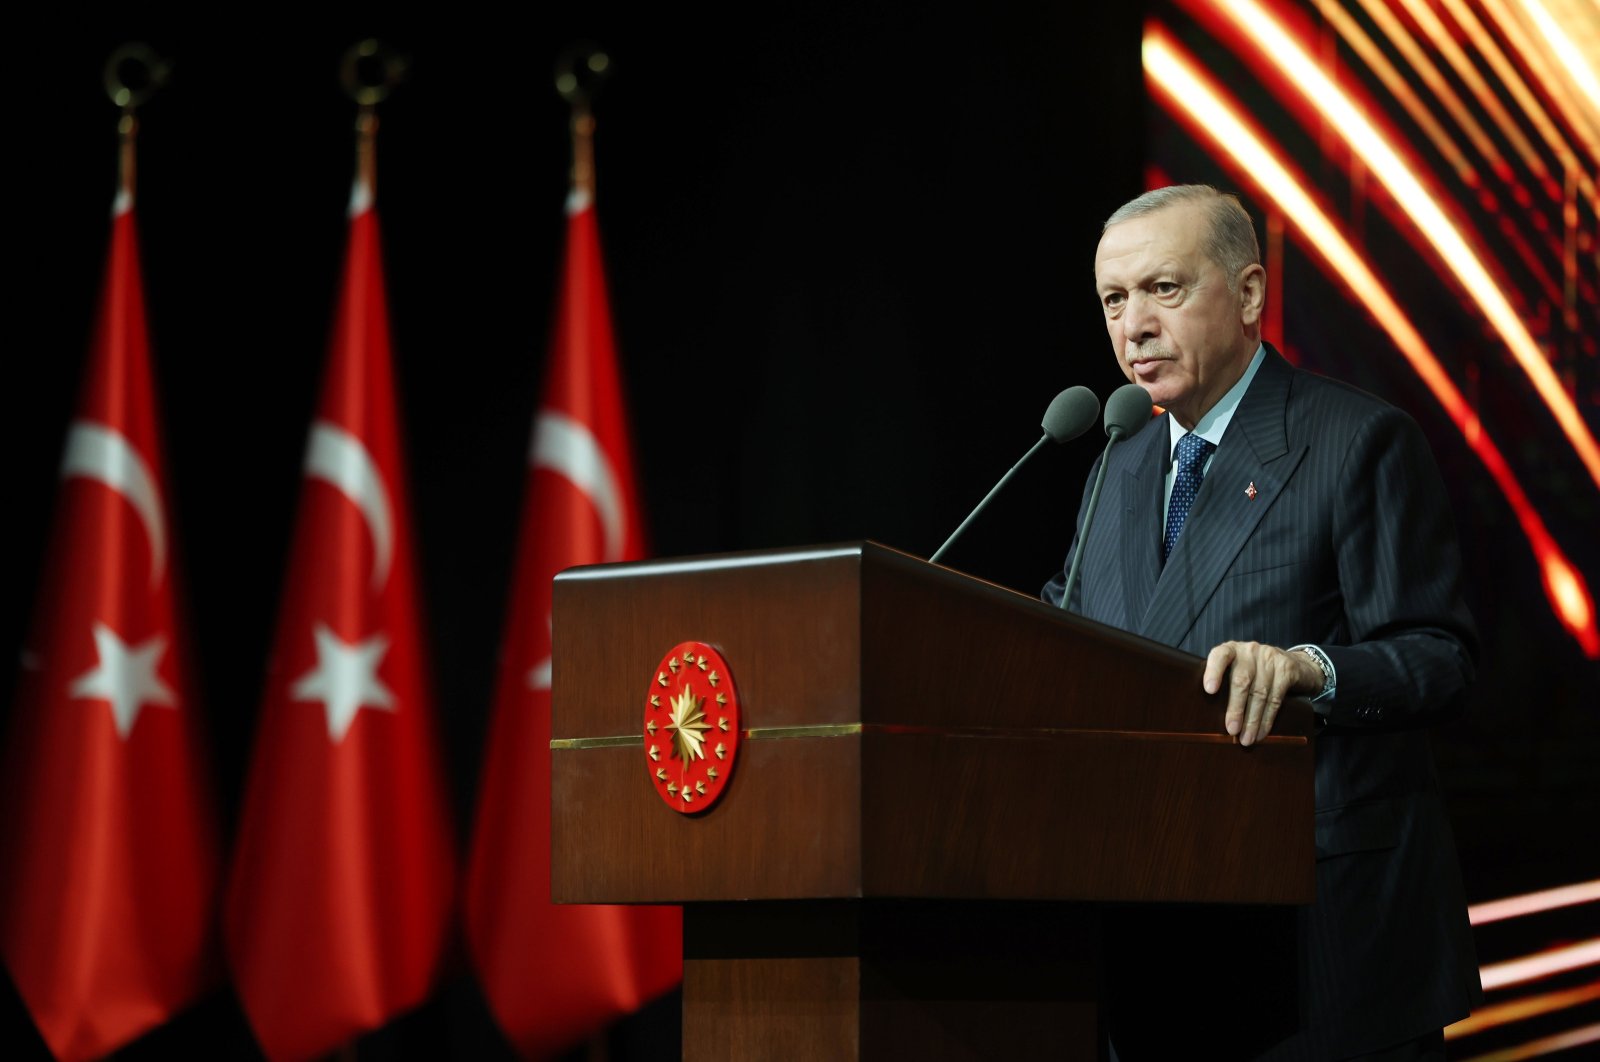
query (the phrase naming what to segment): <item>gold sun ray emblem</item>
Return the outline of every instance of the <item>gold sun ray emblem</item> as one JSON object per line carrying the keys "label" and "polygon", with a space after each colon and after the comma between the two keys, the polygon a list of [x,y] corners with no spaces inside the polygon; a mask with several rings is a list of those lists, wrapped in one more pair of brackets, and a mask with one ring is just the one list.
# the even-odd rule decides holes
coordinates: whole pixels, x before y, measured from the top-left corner
{"label": "gold sun ray emblem", "polygon": [[648,675],[646,701],[640,722],[650,786],[675,813],[698,816],[717,804],[724,794],[734,771],[742,724],[738,689],[727,663],[715,647],[699,641],[685,641],[667,651]]}
{"label": "gold sun ray emblem", "polygon": [[703,744],[705,731],[710,729],[703,712],[704,698],[696,697],[692,690],[686,685],[681,688],[680,694],[672,698],[670,719],[666,729],[673,733],[673,753],[687,765],[697,758],[705,758]]}

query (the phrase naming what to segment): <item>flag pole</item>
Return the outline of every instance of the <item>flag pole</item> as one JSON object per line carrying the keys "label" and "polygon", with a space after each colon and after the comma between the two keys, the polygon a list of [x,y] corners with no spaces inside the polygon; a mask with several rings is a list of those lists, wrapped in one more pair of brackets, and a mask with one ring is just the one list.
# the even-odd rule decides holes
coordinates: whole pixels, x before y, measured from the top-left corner
{"label": "flag pole", "polygon": [[119,213],[131,207],[136,183],[136,142],[138,127],[136,109],[165,84],[172,65],[146,44],[137,41],[124,43],[112,51],[105,65],[103,78],[108,98],[123,111],[118,124],[119,143],[117,192],[114,202],[114,213]]}
{"label": "flag pole", "polygon": [[356,132],[356,183],[370,199],[375,198],[375,140],[378,124],[375,104],[363,103],[358,106],[355,128]]}
{"label": "flag pole", "polygon": [[[578,42],[566,48],[557,61],[554,81],[556,90],[569,105],[572,158],[568,204],[569,212],[593,205],[595,192],[594,140],[595,120],[591,106],[593,98],[610,69],[609,56],[602,50],[589,42]],[[585,1062],[610,1062],[608,1029],[602,1027],[589,1036],[583,1047]]]}

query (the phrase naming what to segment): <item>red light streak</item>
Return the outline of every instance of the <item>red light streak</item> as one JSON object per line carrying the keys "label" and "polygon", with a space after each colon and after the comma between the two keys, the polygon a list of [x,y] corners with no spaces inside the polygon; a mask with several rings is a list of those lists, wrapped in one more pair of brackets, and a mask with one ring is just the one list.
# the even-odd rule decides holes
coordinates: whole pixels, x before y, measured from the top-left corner
{"label": "red light streak", "polygon": [[[1548,198],[1559,204],[1561,196],[1561,187],[1511,114],[1482,76],[1432,9],[1417,0],[1399,0],[1418,27],[1445,58],[1459,79],[1466,84],[1478,104],[1489,116],[1512,146],[1526,167],[1537,177]],[[1493,49],[1493,43],[1486,35],[1474,36],[1469,26],[1463,25],[1474,45],[1481,50],[1486,45]],[[1528,100],[1535,108],[1529,119],[1543,118],[1543,113],[1529,95]],[[1519,88],[1522,82],[1513,76]]]}
{"label": "red light streak", "polygon": [[1336,0],[1322,0],[1317,8],[1351,50],[1361,59],[1445,158],[1464,184],[1488,194],[1475,167],[1460,149],[1394,65],[1366,33],[1350,13]]}
{"label": "red light streak", "polygon": [[[1430,110],[1380,48],[1371,40],[1352,16],[1337,1],[1323,0],[1318,9],[1343,41],[1368,67],[1440,154],[1444,156],[1458,177],[1467,187],[1476,191],[1482,208],[1502,216],[1502,236],[1508,241],[1551,303],[1562,303],[1564,290],[1535,250],[1503,210],[1500,202],[1450,135],[1434,117]],[[1463,109],[1456,119],[1471,123],[1468,132],[1478,129],[1470,114]],[[1495,150],[1485,137],[1480,146]],[[1501,159],[1499,169],[1506,169]]]}
{"label": "red light streak", "polygon": [[1219,158],[1232,163],[1237,176],[1255,186],[1286,215],[1300,235],[1300,244],[1367,308],[1436,397],[1508,501],[1539,563],[1542,584],[1556,616],[1590,657],[1600,659],[1600,634],[1593,601],[1581,574],[1564,556],[1477,416],[1407,316],[1330,217],[1317,205],[1302,182],[1267,148],[1264,138],[1246,124],[1240,108],[1230,103],[1160,23],[1147,23],[1143,47],[1144,67],[1157,99],[1201,141],[1216,147]]}
{"label": "red light streak", "polygon": [[1509,164],[1495,143],[1457,93],[1454,87],[1399,19],[1385,0],[1358,0],[1364,10],[1402,56],[1412,71],[1422,80],[1437,102],[1445,109],[1499,178],[1514,184],[1514,175]]}
{"label": "red light streak", "polygon": [[1484,991],[1489,992],[1600,963],[1600,937],[1548,950],[1516,959],[1481,967],[1480,974]]}
{"label": "red light streak", "polygon": [[[1568,172],[1576,172],[1583,193],[1591,198],[1595,196],[1595,187],[1591,178],[1577,169],[1574,149],[1562,135],[1510,60],[1463,0],[1443,0],[1444,6],[1469,37],[1515,101],[1520,111],[1534,126]],[[1556,188],[1555,193],[1559,197],[1562,191]]]}
{"label": "red light streak", "polygon": [[[1257,56],[1268,60],[1339,133],[1398,204],[1484,314],[1557,421],[1596,486],[1600,488],[1600,446],[1519,315],[1475,251],[1385,137],[1340,88],[1322,72],[1314,57],[1255,0],[1217,0],[1218,9],[1230,18],[1235,28],[1255,46]],[[1545,585],[1565,584],[1565,576],[1546,574]]]}
{"label": "red light streak", "polygon": [[1467,1018],[1446,1027],[1444,1033],[1446,1040],[1457,1040],[1489,1029],[1583,1005],[1600,998],[1600,980],[1573,988],[1524,997],[1482,1008],[1474,1012]]}
{"label": "red light streak", "polygon": [[1520,1062],[1524,1060],[1554,1054],[1569,1048],[1600,1042],[1600,1024],[1594,1024],[1540,1038],[1507,1048],[1466,1059],[1461,1062]]}
{"label": "red light streak", "polygon": [[1544,54],[1530,39],[1519,22],[1507,9],[1503,0],[1480,0],[1524,58],[1529,68],[1543,75],[1541,79],[1547,91],[1563,112],[1573,130],[1587,144],[1591,158],[1600,160],[1600,139],[1595,128],[1585,120],[1582,98],[1586,98],[1595,116],[1600,116],[1600,82],[1594,69],[1544,6],[1534,0],[1518,0],[1518,5],[1529,17],[1580,95],[1580,99],[1574,99],[1561,79],[1553,76],[1545,69]]}
{"label": "red light streak", "polygon": [[1486,902],[1469,907],[1468,914],[1472,925],[1477,926],[1515,917],[1521,917],[1588,902],[1600,901],[1600,880],[1594,880]]}

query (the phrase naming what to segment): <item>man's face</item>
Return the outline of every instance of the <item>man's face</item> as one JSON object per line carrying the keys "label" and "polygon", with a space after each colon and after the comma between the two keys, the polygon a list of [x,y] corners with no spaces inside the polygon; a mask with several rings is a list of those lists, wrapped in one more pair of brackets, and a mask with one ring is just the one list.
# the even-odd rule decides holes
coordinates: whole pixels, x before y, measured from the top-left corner
{"label": "man's face", "polygon": [[1145,216],[1117,223],[1105,232],[1098,247],[1095,264],[1096,284],[1113,346],[1125,375],[1148,391],[1153,401],[1171,412],[1188,429],[1240,378],[1257,346],[1262,276],[1259,265],[1245,271],[1238,290],[1230,292],[1225,274],[1200,248],[1210,220],[1204,204],[1180,203]]}

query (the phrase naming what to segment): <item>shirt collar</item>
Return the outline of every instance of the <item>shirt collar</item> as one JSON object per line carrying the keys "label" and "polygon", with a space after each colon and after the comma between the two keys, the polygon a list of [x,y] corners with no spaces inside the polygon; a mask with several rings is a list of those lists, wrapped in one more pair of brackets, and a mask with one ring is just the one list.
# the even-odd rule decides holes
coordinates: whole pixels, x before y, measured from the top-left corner
{"label": "shirt collar", "polygon": [[[1193,432],[1215,446],[1219,445],[1228,426],[1244,395],[1265,357],[1265,344],[1259,346],[1242,376],[1195,425]],[[1169,415],[1170,446],[1169,457],[1175,453],[1178,442],[1190,432]]]}

